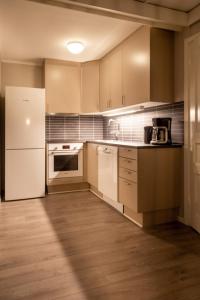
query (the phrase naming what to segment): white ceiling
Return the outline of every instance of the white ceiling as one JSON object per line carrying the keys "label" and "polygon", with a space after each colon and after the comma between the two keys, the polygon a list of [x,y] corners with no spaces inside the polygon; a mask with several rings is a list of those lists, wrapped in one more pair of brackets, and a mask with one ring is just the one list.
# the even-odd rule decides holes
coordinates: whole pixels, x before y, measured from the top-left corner
{"label": "white ceiling", "polygon": [[[1,36],[1,55],[3,60],[30,61],[41,61],[42,58],[48,58],[79,61],[86,61],[100,58],[140,26],[139,24],[128,21],[111,18],[68,9],[21,0],[0,0],[0,8],[1,16],[0,20]],[[67,41],[76,40],[81,41],[85,44],[86,48],[83,53],[75,56],[69,53],[65,47]]]}
{"label": "white ceiling", "polygon": [[167,8],[169,8],[179,10],[184,12],[188,12],[194,8],[198,5],[200,4],[200,0],[139,0],[140,2],[152,4],[160,6]]}

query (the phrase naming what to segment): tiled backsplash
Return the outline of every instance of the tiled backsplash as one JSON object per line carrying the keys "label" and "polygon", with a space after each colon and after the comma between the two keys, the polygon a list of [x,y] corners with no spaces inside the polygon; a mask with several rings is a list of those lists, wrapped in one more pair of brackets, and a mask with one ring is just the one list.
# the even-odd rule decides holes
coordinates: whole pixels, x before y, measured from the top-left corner
{"label": "tiled backsplash", "polygon": [[157,107],[145,109],[144,111],[133,113],[132,114],[114,117],[90,116],[46,116],[46,140],[65,140],[69,139],[73,140],[100,139],[114,139],[113,130],[116,130],[118,125],[113,122],[109,125],[109,119],[115,119],[119,124],[119,139],[125,141],[143,141],[144,137],[144,126],[152,125],[152,118],[157,117],[172,117],[172,141],[175,143],[183,143],[184,133],[184,102],[179,102],[177,103],[164,105]]}
{"label": "tiled backsplash", "polygon": [[[144,141],[144,126],[152,126],[152,118],[159,117],[172,117],[172,143],[183,143],[184,135],[184,102],[176,102],[178,103],[164,105],[156,107],[148,108],[143,111],[128,115],[113,117],[111,118],[118,122],[119,126],[119,139],[125,141]],[[113,139],[115,135],[111,132],[116,130],[118,125],[114,121],[109,125],[109,119],[112,117],[105,117],[103,126],[104,130],[104,139]]]}
{"label": "tiled backsplash", "polygon": [[102,116],[55,116],[46,116],[46,140],[68,140],[66,139],[74,140],[99,139],[103,139],[103,120]]}

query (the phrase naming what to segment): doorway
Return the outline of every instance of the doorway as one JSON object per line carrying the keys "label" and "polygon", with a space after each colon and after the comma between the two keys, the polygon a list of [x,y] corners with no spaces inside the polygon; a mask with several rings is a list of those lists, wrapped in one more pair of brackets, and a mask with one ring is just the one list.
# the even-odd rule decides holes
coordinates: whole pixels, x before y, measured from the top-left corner
{"label": "doorway", "polygon": [[185,214],[185,220],[187,224],[191,226],[200,233],[200,32],[185,41],[185,201],[184,206]]}

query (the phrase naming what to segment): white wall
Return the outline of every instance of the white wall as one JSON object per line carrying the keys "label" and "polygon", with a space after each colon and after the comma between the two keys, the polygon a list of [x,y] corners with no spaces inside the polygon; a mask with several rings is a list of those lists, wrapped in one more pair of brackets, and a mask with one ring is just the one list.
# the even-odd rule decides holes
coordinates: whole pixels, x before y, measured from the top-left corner
{"label": "white wall", "polygon": [[184,40],[189,37],[196,33],[200,32],[200,22],[197,22],[197,23],[191,26],[186,28],[183,32],[176,32],[175,35],[175,54],[174,52],[175,66],[174,74],[175,82],[175,88],[174,93],[175,101],[180,101],[184,100]]}

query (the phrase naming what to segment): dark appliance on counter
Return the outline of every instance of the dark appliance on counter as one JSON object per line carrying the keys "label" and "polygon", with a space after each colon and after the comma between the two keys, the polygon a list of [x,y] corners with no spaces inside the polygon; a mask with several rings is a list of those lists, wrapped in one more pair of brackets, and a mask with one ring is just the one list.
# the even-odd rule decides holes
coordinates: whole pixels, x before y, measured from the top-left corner
{"label": "dark appliance on counter", "polygon": [[146,144],[150,144],[151,140],[152,140],[152,136],[153,126],[145,126],[144,129],[144,143]]}
{"label": "dark appliance on counter", "polygon": [[172,143],[171,136],[171,125],[172,119],[170,118],[153,118],[152,121],[153,125],[152,136],[151,144],[170,144]]}

